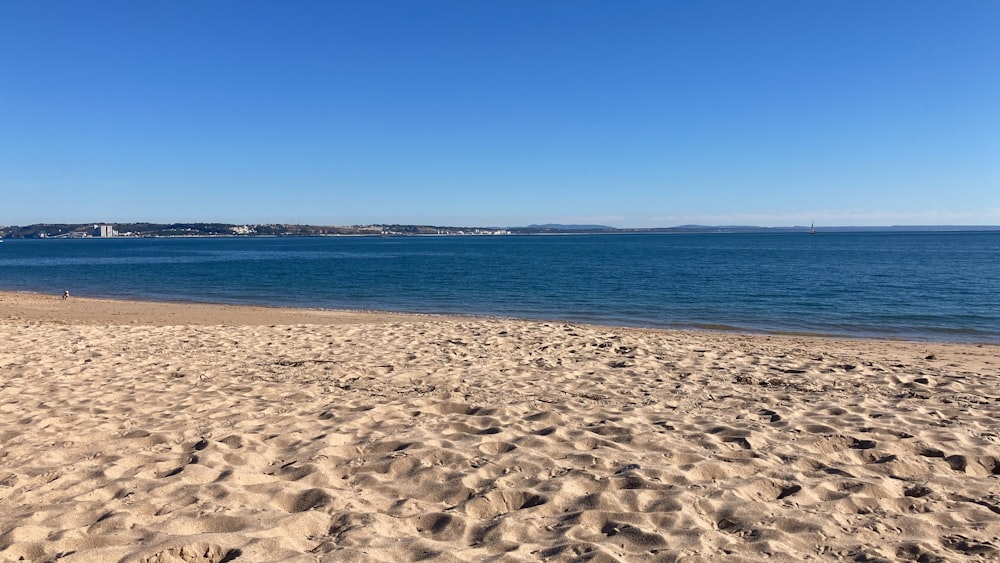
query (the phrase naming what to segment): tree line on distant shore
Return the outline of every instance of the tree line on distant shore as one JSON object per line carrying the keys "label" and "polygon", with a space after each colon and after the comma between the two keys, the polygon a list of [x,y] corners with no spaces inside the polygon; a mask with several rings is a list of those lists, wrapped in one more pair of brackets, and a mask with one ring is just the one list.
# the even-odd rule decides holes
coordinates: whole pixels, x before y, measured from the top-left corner
{"label": "tree line on distant shore", "polygon": [[[202,236],[305,236],[360,235],[378,236],[389,235],[468,234],[500,234],[500,229],[440,227],[416,225],[318,226],[314,225],[277,224],[179,223],[161,224],[155,223],[138,222],[112,224],[115,237],[179,237]],[[0,238],[17,239],[60,238],[84,238],[101,236],[100,225],[92,223],[82,224],[46,224],[0,227]]]}
{"label": "tree line on distant shore", "polygon": [[[285,224],[173,223],[167,224],[138,222],[110,224],[116,237],[184,237],[201,236],[205,237],[232,236],[238,237],[261,236],[320,236],[343,235],[392,236],[433,235],[492,235],[595,232],[613,232],[615,228],[602,226],[552,225],[534,225],[526,227],[505,228],[495,227],[455,227],[401,224],[383,224],[340,226],[328,226]],[[101,236],[100,224],[46,224],[0,227],[0,238],[19,239],[50,238],[84,238]]]}
{"label": "tree line on distant shore", "polygon": [[[278,224],[243,225],[220,223],[175,223],[165,224],[138,222],[136,223],[116,223],[112,225],[117,236],[136,237],[220,236],[315,236],[333,234],[378,234],[381,230],[368,227],[338,227]],[[0,237],[12,239],[45,238],[79,238],[99,236],[98,224],[36,224],[24,226],[0,227]]]}

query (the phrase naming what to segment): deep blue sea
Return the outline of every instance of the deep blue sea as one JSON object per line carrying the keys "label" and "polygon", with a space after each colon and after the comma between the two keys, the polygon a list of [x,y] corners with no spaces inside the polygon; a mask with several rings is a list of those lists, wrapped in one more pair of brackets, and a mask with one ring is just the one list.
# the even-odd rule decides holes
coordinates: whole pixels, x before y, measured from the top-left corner
{"label": "deep blue sea", "polygon": [[936,233],[700,234],[633,234],[553,236],[435,237],[198,238],[7,240],[0,244],[0,289],[84,296],[322,308],[486,315],[652,327],[728,329],[755,332],[785,332],[969,342],[1000,342],[1000,232]]}

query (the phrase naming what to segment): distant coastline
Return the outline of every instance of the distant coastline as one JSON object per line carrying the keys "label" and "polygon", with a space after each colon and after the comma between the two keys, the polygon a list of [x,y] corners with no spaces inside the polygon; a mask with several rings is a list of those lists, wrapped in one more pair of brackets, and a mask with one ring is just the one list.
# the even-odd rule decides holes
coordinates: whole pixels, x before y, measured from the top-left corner
{"label": "distant coastline", "polygon": [[[630,234],[653,233],[676,234],[738,233],[809,233],[810,226],[769,227],[732,225],[685,225],[672,227],[622,228],[600,225],[545,224],[517,227],[467,227],[391,224],[336,226],[285,224],[195,223],[119,223],[107,224],[95,223],[57,224],[41,223],[23,226],[0,226],[0,239],[88,238],[201,237],[340,236],[492,236],[558,234]],[[820,233],[885,232],[1000,232],[1000,226],[980,225],[896,225],[892,226],[822,226],[817,229]]]}

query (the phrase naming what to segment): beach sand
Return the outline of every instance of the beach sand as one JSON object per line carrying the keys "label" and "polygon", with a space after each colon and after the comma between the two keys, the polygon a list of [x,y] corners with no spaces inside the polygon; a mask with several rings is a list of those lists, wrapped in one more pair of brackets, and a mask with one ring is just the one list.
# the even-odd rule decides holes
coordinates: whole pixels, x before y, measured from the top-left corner
{"label": "beach sand", "polygon": [[748,561],[771,560],[951,561],[1000,560],[1000,346],[626,329],[555,322],[110,301],[5,293],[0,294],[0,561],[118,562],[409,561]]}

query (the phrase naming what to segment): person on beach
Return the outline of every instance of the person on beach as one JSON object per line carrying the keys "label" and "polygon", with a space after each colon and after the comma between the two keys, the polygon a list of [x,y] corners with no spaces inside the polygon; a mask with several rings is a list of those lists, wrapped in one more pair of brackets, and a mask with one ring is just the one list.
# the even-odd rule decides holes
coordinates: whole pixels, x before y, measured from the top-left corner
{"label": "person on beach", "polygon": [[68,290],[64,290],[62,297],[64,300],[69,298],[69,292]]}

